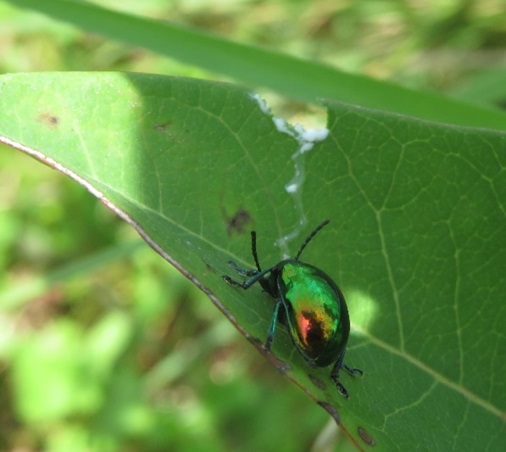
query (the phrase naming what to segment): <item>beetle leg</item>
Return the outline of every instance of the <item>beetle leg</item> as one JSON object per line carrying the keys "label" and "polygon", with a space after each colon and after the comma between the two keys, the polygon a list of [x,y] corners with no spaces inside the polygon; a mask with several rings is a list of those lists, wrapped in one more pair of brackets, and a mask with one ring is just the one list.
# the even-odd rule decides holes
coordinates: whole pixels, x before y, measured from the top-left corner
{"label": "beetle leg", "polygon": [[348,392],[344,386],[339,382],[339,371],[342,365],[342,361],[344,356],[344,352],[343,352],[336,363],[334,365],[331,371],[330,377],[331,379],[334,383],[338,390],[340,394],[346,398],[349,398]]}
{"label": "beetle leg", "polygon": [[335,384],[340,394],[347,399],[349,399],[349,395],[347,390],[346,389],[339,381],[335,380],[334,379],[334,384]]}
{"label": "beetle leg", "polygon": [[359,369],[353,368],[343,363],[343,359],[346,351],[343,351],[336,363],[334,365],[331,372],[330,376],[332,380],[336,386],[341,395],[343,395],[345,398],[349,398],[348,393],[346,389],[339,381],[339,370],[342,368],[350,375],[354,377],[357,376],[363,375],[363,372]]}
{"label": "beetle leg", "polygon": [[253,276],[246,280],[242,282],[238,282],[234,280],[227,275],[223,275],[222,278],[229,284],[235,287],[240,287],[244,289],[248,289],[252,285],[260,280],[266,274],[272,271],[272,267],[268,269],[260,271],[262,272],[253,271]]}
{"label": "beetle leg", "polygon": [[354,377],[363,375],[363,371],[359,369],[355,368],[353,368],[343,363],[342,362],[341,367],[344,368],[349,375]]}
{"label": "beetle leg", "polygon": [[235,262],[231,261],[228,261],[229,265],[237,272],[242,275],[247,277],[251,277],[257,274],[258,272],[257,270],[253,269],[244,269],[238,266]]}
{"label": "beetle leg", "polygon": [[227,275],[222,275],[223,280],[233,287],[242,287],[243,282],[239,282],[234,280]]}
{"label": "beetle leg", "polygon": [[269,351],[270,350],[273,339],[274,334],[277,324],[280,306],[282,305],[281,299],[277,300],[275,305],[271,322],[271,324],[267,338],[265,343],[264,348]]}

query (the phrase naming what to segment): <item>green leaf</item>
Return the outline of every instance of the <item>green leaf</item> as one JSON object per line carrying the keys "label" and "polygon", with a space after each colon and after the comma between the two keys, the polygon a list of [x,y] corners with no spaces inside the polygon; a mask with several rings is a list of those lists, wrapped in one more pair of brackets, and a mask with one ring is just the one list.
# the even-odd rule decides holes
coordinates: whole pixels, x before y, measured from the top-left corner
{"label": "green leaf", "polygon": [[[252,343],[298,385],[339,420],[343,428],[361,449],[374,442],[377,450],[410,450],[414,445],[427,450],[501,450],[506,440],[506,340],[504,330],[506,320],[504,264],[506,257],[505,201],[506,197],[506,137],[505,133],[443,125],[329,102],[329,136],[305,154],[298,152],[304,141],[291,128],[277,127],[252,94],[231,85],[147,75],[66,73],[5,76],[0,77],[0,140],[24,151],[77,180],[139,231],[151,246],[198,285]],[[330,369],[310,369],[292,345],[284,327],[277,328],[271,355],[262,350],[272,315],[273,301],[256,285],[246,291],[227,286],[221,276],[233,272],[226,263],[231,259],[244,266],[253,266],[248,230],[257,229],[259,258],[264,267],[277,263],[287,250],[292,255],[313,227],[328,217],[332,221],[304,251],[304,260],[323,269],[339,283],[348,301],[353,326],[345,362],[364,371],[364,377],[353,379],[343,372],[340,378],[350,393],[349,401],[341,397],[328,378]],[[289,194],[285,187],[291,183],[296,192]],[[292,233],[293,239],[278,240]]]}
{"label": "green leaf", "polygon": [[233,41],[174,23],[158,21],[111,10],[86,2],[70,0],[54,0],[42,2],[38,0],[9,0],[16,7],[26,7],[74,25],[86,31],[99,34],[135,46],[143,47],[159,54],[233,78],[249,85],[266,87],[288,96],[310,102],[323,98],[338,99],[342,101],[374,108],[411,115],[431,120],[456,124],[505,130],[506,114],[502,111],[441,96],[435,93],[421,92],[405,87],[355,74],[349,74],[325,64],[301,59],[271,50]]}

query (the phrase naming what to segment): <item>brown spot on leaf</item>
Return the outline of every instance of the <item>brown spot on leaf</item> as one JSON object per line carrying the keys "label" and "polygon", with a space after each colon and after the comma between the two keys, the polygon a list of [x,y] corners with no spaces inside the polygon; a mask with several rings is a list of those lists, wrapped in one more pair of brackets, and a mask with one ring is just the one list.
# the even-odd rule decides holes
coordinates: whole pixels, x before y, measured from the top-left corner
{"label": "brown spot on leaf", "polygon": [[369,446],[375,446],[376,444],[374,439],[366,429],[360,426],[357,430],[358,434],[363,441]]}
{"label": "brown spot on leaf", "polygon": [[57,128],[56,127],[59,123],[59,118],[47,112],[43,112],[45,113],[41,113],[37,118],[37,121],[41,123],[45,124],[53,128]]}
{"label": "brown spot on leaf", "polygon": [[314,386],[323,391],[327,389],[327,385],[322,379],[315,375],[312,374],[308,374],[309,377]]}
{"label": "brown spot on leaf", "polygon": [[216,273],[217,271],[212,265],[205,261],[202,262],[205,264],[205,265],[208,271],[212,273]]}
{"label": "brown spot on leaf", "polygon": [[227,223],[227,231],[230,236],[234,232],[242,234],[245,232],[246,227],[251,221],[251,217],[248,211],[241,208],[236,211],[234,215],[230,217],[225,214],[225,218]]}
{"label": "brown spot on leaf", "polygon": [[164,123],[157,123],[153,125],[153,129],[159,132],[163,133],[167,133],[171,125],[171,123],[172,122],[168,121]]}
{"label": "brown spot on leaf", "polygon": [[334,406],[327,402],[323,401],[317,401],[318,405],[319,405],[327,411],[333,418],[338,425],[342,424],[341,423],[340,419],[339,414]]}

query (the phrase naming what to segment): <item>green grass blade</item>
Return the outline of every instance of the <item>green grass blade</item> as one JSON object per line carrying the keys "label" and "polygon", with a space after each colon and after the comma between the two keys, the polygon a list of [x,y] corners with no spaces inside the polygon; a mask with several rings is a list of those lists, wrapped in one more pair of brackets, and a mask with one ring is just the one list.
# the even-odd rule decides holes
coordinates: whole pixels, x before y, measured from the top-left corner
{"label": "green grass blade", "polygon": [[89,3],[64,0],[41,1],[37,0],[10,0],[13,5],[29,8],[74,25],[86,31],[97,33],[131,45],[145,48],[174,59],[234,78],[247,84],[266,87],[292,97],[311,102],[324,98],[333,99],[372,108],[410,115],[438,122],[504,130],[506,126],[506,114],[483,106],[478,106],[430,93],[418,92],[411,89],[357,75],[348,74],[321,63],[307,61],[270,50],[242,44],[182,26],[112,11]]}

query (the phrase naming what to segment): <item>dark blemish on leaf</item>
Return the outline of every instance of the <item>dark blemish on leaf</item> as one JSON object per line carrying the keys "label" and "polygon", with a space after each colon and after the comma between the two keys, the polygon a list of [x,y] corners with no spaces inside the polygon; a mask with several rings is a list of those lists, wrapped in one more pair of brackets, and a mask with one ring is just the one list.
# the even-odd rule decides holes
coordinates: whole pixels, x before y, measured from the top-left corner
{"label": "dark blemish on leaf", "polygon": [[361,439],[369,446],[370,446],[374,447],[376,444],[374,438],[367,431],[367,430],[362,427],[358,427],[357,432]]}
{"label": "dark blemish on leaf", "polygon": [[317,401],[317,403],[329,413],[338,425],[340,425],[341,424],[339,415],[335,407],[329,403],[324,401]]}
{"label": "dark blemish on leaf", "polygon": [[234,215],[230,217],[224,212],[224,214],[227,224],[227,231],[230,236],[234,232],[242,234],[246,231],[246,227],[251,221],[251,217],[248,211],[242,208],[239,208]]}
{"label": "dark blemish on leaf", "polygon": [[47,125],[54,128],[59,124],[59,118],[56,116],[54,116],[47,112],[43,112],[45,113],[41,113],[37,118],[38,123],[39,122]]}
{"label": "dark blemish on leaf", "polygon": [[153,125],[153,129],[159,132],[163,133],[167,133],[167,132],[171,125],[171,123],[172,122],[168,121],[164,123],[158,123]]}
{"label": "dark blemish on leaf", "polygon": [[210,264],[205,261],[202,262],[205,264],[205,265],[208,271],[213,273],[217,273],[217,270]]}
{"label": "dark blemish on leaf", "polygon": [[315,375],[311,374],[308,374],[309,377],[314,386],[323,391],[327,389],[327,385],[322,379]]}

